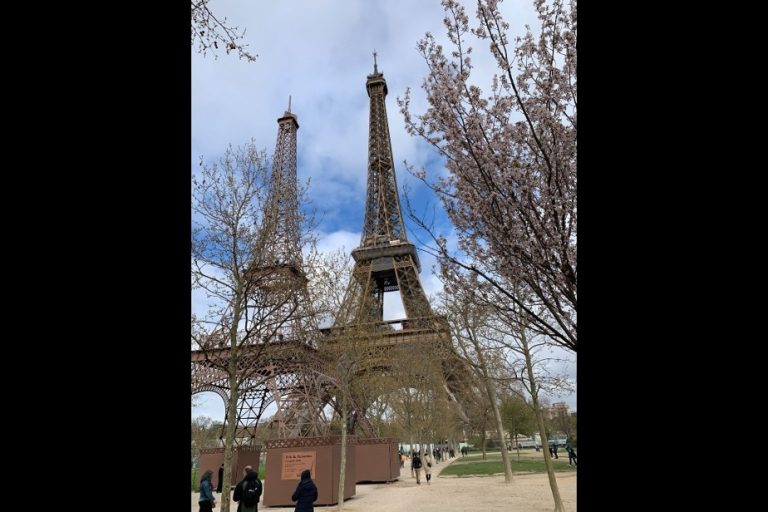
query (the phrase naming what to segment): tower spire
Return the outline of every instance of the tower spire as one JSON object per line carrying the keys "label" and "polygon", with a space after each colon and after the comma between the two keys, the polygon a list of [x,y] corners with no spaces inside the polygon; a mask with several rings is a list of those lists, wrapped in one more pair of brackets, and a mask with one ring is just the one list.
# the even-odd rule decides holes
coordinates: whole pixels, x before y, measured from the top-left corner
{"label": "tower spire", "polygon": [[377,54],[375,48],[373,52],[374,62],[374,74],[378,74],[377,63],[376,58]]}
{"label": "tower spire", "polygon": [[299,127],[296,115],[290,112],[290,95],[289,98],[289,109],[278,121],[278,131],[272,168],[269,193],[266,202],[267,207],[264,216],[265,226],[261,235],[260,246],[261,254],[271,260],[262,264],[271,264],[292,265],[298,269],[302,267],[300,245],[300,228],[297,183],[297,132]]}
{"label": "tower spire", "polygon": [[367,199],[361,246],[370,246],[386,244],[392,241],[407,241],[399,199],[386,110],[385,99],[388,91],[386,81],[380,72],[368,76],[366,86],[370,100],[368,158],[368,176]]}

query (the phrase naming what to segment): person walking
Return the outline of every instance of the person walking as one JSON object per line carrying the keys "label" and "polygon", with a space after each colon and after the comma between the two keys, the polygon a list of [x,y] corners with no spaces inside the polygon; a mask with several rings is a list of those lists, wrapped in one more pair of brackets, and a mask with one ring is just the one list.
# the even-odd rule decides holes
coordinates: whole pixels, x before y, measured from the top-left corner
{"label": "person walking", "polygon": [[199,512],[211,512],[215,505],[215,498],[212,491],[212,485],[211,480],[213,473],[211,469],[206,470],[201,478],[199,490],[200,494],[198,503],[199,503]]}
{"label": "person walking", "polygon": [[417,484],[420,485],[420,475],[422,466],[422,462],[420,458],[418,453],[414,453],[411,462],[412,469],[415,473],[415,476]]}
{"label": "person walking", "polygon": [[423,462],[423,466],[427,483],[430,485],[431,477],[432,459],[427,452],[425,452]]}
{"label": "person walking", "polygon": [[[314,512],[314,501],[316,501],[318,497],[318,491],[316,485],[311,479],[311,474],[309,468],[301,473],[301,479],[291,498],[292,500],[297,502],[294,512]],[[338,498],[343,502],[343,495]]]}
{"label": "person walking", "polygon": [[570,443],[566,443],[566,450],[568,454],[569,458],[569,466],[571,466],[576,467],[577,463],[577,455]]}
{"label": "person walking", "polygon": [[258,477],[258,473],[251,468],[253,467],[249,465],[244,468],[244,478],[235,488],[233,496],[233,501],[238,502],[237,512],[258,512],[258,505],[262,492],[262,484]]}
{"label": "person walking", "polygon": [[[243,469],[243,478],[235,487],[233,497],[233,501],[238,502],[242,497],[242,490],[241,485],[245,482],[246,478],[245,478],[248,474],[248,472],[252,470],[252,465],[246,465]],[[238,504],[237,512],[241,511],[240,504]]]}

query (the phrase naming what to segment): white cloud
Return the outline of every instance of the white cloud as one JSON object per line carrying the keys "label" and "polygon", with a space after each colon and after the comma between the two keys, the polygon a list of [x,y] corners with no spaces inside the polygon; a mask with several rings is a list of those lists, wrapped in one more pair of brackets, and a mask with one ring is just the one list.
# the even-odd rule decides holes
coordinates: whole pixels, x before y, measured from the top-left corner
{"label": "white cloud", "polygon": [[361,233],[359,232],[355,233],[342,230],[341,231],[337,231],[320,236],[317,245],[319,251],[323,253],[329,253],[335,250],[343,248],[350,255],[352,250],[359,246],[361,238]]}
{"label": "white cloud", "polygon": [[[442,160],[423,140],[407,135],[396,101],[410,87],[412,112],[423,113],[428,106],[421,87],[428,68],[416,49],[417,41],[430,31],[442,45],[446,43],[442,8],[437,0],[426,2],[407,0],[372,0],[353,2],[346,0],[293,0],[289,2],[244,2],[240,0],[217,0],[212,8],[231,23],[247,29],[245,40],[259,57],[253,64],[222,53],[217,59],[192,53],[192,160],[194,168],[202,155],[209,161],[219,158],[228,144],[242,145],[252,138],[271,155],[274,150],[278,117],[282,116],[291,94],[293,111],[298,117],[298,175],[302,182],[311,177],[309,197],[321,220],[319,250],[326,252],[343,246],[349,252],[360,244],[365,202],[369,99],[365,87],[366,76],[373,71],[372,50],[377,50],[379,68],[384,74],[389,90],[386,105],[398,184],[419,192],[419,183],[405,171],[404,159],[418,168],[430,162],[430,172],[441,172]],[[524,24],[539,27],[532,1],[506,1],[500,5],[513,36],[522,35]],[[490,95],[491,76],[497,69],[485,42],[472,41],[475,83]],[[441,281],[430,271],[435,259],[420,251],[422,285],[429,296],[443,289]],[[401,302],[386,298],[385,318],[398,318],[404,315]],[[201,312],[207,300],[198,290],[192,296],[192,312]],[[476,24],[474,2],[464,1],[471,26]],[[457,239],[444,222],[441,229],[453,248]],[[416,243],[416,234],[409,230],[408,238]],[[416,210],[421,212],[425,204],[417,204]],[[429,201],[440,207],[434,197]]]}
{"label": "white cloud", "polygon": [[[247,29],[246,40],[259,58],[253,64],[223,54],[217,59],[193,53],[192,80],[192,129],[193,163],[203,154],[207,159],[217,158],[229,143],[240,145],[253,138],[271,154],[274,149],[277,119],[287,107],[288,95],[292,95],[292,109],[299,118],[298,151],[300,178],[312,177],[310,196],[314,203],[329,209],[341,204],[361,212],[365,196],[369,102],[365,88],[366,75],[372,72],[372,50],[377,49],[379,67],[388,82],[387,110],[395,164],[400,185],[415,183],[401,163],[405,160],[417,166],[424,165],[433,153],[426,143],[406,133],[395,100],[409,86],[413,92],[412,104],[414,112],[423,112],[427,105],[420,86],[428,69],[416,49],[416,42],[429,30],[444,42],[443,12],[439,2],[413,2],[409,0],[376,0],[363,2],[298,0],[290,2],[261,3],[221,0],[214,7],[217,13],[228,18],[230,22]],[[510,12],[512,27],[521,26],[523,21],[535,21],[530,3],[511,2],[502,5],[503,12]],[[479,47],[473,55],[480,75],[489,75],[494,69],[491,57]],[[361,223],[347,225],[344,217],[328,213],[324,216],[331,224],[323,229],[357,229]],[[468,15],[473,16],[474,6],[468,1]],[[334,199],[331,204],[321,204],[328,198]]]}

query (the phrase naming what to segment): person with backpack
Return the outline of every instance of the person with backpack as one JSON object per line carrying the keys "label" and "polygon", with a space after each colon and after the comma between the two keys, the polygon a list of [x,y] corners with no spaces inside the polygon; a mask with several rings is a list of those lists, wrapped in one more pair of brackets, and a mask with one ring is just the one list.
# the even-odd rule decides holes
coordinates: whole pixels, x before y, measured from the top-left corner
{"label": "person with backpack", "polygon": [[411,464],[412,469],[415,473],[417,484],[420,485],[420,475],[422,466],[422,462],[420,458],[418,453],[414,453]]}
{"label": "person with backpack", "polygon": [[[313,503],[318,499],[318,490],[311,478],[310,470],[308,469],[301,472],[301,479],[296,489],[291,497],[292,501],[297,501],[294,512],[314,512],[314,507]],[[343,501],[343,495],[338,498]]]}
{"label": "person with backpack", "polygon": [[[238,512],[240,512],[240,500],[243,499],[243,484],[245,484],[245,479],[252,470],[253,472],[253,466],[249,465],[243,468],[243,479],[239,481],[235,487],[235,491],[232,497],[232,501],[238,502],[237,507]],[[258,480],[258,473],[257,478]]]}
{"label": "person with backpack", "polygon": [[199,512],[211,512],[215,504],[215,497],[213,496],[211,479],[213,474],[213,470],[207,469],[201,478],[199,492],[200,492],[199,501]]}
{"label": "person with backpack", "polygon": [[258,505],[262,492],[262,484],[258,477],[258,473],[253,470],[251,466],[246,466],[244,469],[245,475],[244,479],[237,485],[234,491],[233,500],[238,503],[238,512],[258,512]]}

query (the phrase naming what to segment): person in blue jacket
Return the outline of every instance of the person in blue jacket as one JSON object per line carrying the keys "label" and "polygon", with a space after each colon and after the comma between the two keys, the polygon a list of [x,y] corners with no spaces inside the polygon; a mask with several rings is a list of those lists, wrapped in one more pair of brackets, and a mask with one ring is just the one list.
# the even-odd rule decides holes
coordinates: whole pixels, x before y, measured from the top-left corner
{"label": "person in blue jacket", "polygon": [[204,472],[200,482],[199,511],[202,512],[211,512],[215,504],[215,499],[213,495],[211,479],[213,474],[213,471],[209,469]]}

